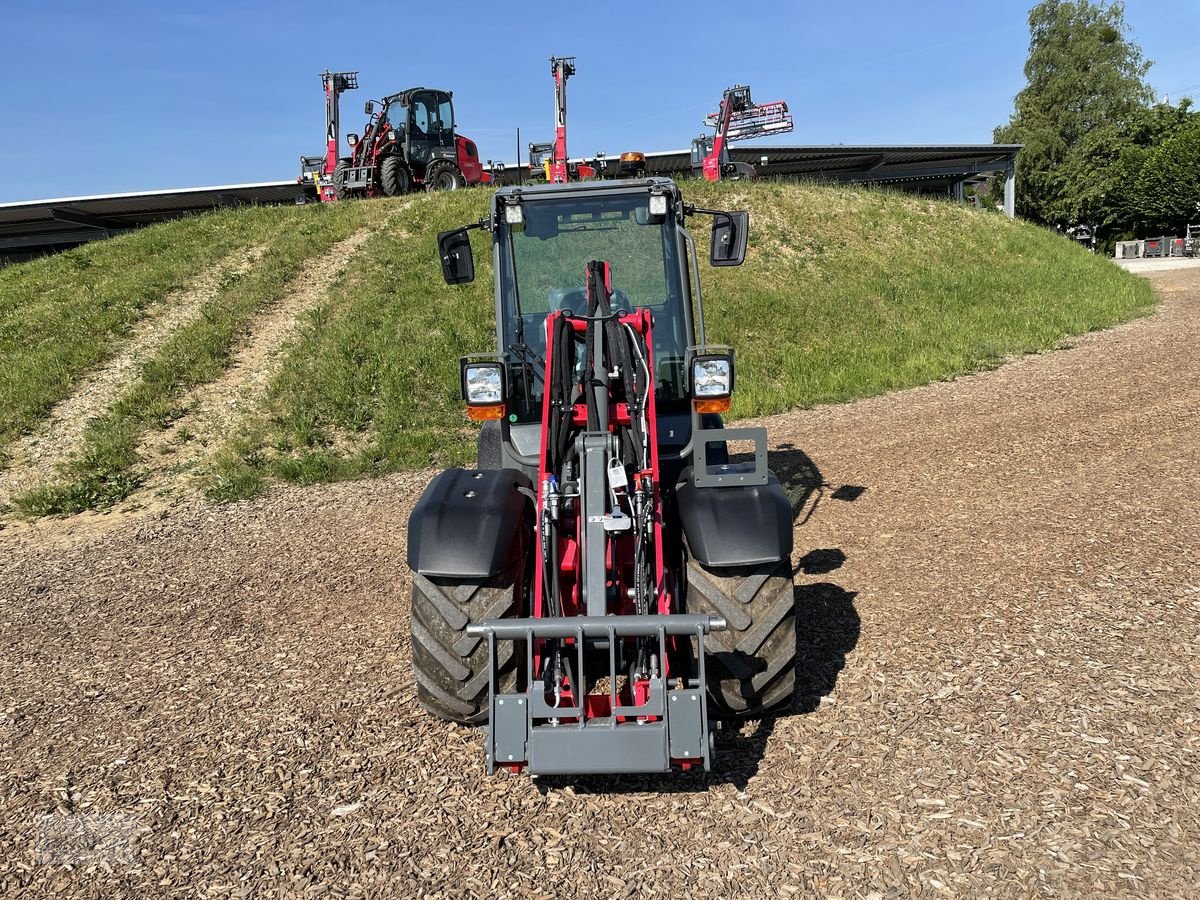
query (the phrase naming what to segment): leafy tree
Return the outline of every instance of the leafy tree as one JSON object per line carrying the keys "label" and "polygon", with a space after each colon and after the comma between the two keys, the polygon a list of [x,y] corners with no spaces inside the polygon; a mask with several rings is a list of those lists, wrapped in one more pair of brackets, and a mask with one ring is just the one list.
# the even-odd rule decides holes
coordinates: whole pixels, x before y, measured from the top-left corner
{"label": "leafy tree", "polygon": [[[1157,156],[1156,149],[1182,131],[1200,127],[1200,114],[1193,110],[1191,99],[1185,98],[1176,106],[1163,103],[1138,111],[1121,137],[1122,143],[1116,160],[1106,172],[1109,188],[1102,213],[1094,219],[1104,233],[1117,240],[1162,233],[1167,228],[1157,202],[1146,196],[1146,191],[1155,189],[1156,179],[1143,177],[1147,166],[1156,165],[1178,171],[1180,167],[1174,163],[1170,151],[1156,162],[1150,161]],[[1185,170],[1179,173],[1181,184],[1200,177],[1200,172],[1189,173]],[[1185,147],[1181,144],[1175,152],[1183,151]]]}
{"label": "leafy tree", "polygon": [[1142,57],[1141,49],[1127,38],[1123,2],[1100,5],[1089,0],[1044,0],[1030,11],[1029,22],[1031,37],[1025,73],[1028,82],[1015,98],[1015,109],[1008,124],[994,130],[997,142],[1025,144],[1019,160],[1018,214],[1048,224],[1103,217],[1107,197],[1112,191],[1129,127],[1152,101],[1152,92],[1143,79],[1151,64]]}
{"label": "leafy tree", "polygon": [[1200,222],[1200,116],[1193,115],[1190,121],[1152,150],[1147,153],[1136,182],[1135,194],[1137,214],[1145,234],[1150,232],[1173,235],[1183,234],[1187,224]]}

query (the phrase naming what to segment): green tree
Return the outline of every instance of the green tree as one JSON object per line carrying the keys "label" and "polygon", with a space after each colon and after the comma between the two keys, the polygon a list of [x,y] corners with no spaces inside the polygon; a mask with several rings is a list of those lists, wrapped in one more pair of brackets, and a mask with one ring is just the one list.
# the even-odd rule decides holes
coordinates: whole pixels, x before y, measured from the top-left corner
{"label": "green tree", "polygon": [[1100,4],[1085,0],[1043,0],[1028,15],[1031,37],[1024,73],[1028,82],[1015,98],[1015,110],[1008,123],[995,129],[996,142],[1025,144],[1019,159],[1018,214],[1049,225],[1103,218],[1131,125],[1152,100],[1152,92],[1143,79],[1150,65],[1128,35],[1123,2]]}
{"label": "green tree", "polygon": [[1138,175],[1134,192],[1139,223],[1144,233],[1182,235],[1188,224],[1200,222],[1200,116],[1193,115],[1190,122],[1147,153]]}
{"label": "green tree", "polygon": [[[1174,107],[1164,102],[1142,110],[1133,118],[1122,138],[1117,159],[1106,173],[1109,188],[1103,211],[1096,221],[1103,231],[1116,240],[1163,233],[1165,226],[1159,202],[1146,194],[1156,189],[1156,179],[1146,177],[1147,166],[1158,166],[1177,171],[1182,167],[1173,160],[1170,150],[1153,163],[1157,148],[1184,130],[1200,128],[1200,114],[1193,110],[1191,99],[1185,98]],[[1200,172],[1188,173],[1184,167],[1179,183],[1189,183],[1200,177]],[[1176,153],[1185,151],[1186,143],[1176,146]]]}

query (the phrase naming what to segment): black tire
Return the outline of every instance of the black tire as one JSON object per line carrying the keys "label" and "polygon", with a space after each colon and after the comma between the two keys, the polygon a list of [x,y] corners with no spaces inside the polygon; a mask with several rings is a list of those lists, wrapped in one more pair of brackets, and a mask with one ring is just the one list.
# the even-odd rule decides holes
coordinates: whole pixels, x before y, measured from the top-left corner
{"label": "black tire", "polygon": [[[488,718],[488,645],[486,639],[467,636],[466,629],[470,622],[519,615],[522,584],[509,576],[480,583],[461,583],[415,574],[413,582],[411,629],[414,669],[418,700],[427,711],[444,720],[473,725],[485,724]],[[502,692],[516,691],[518,661],[512,641],[496,643],[499,658],[497,689]]]}
{"label": "black tire", "polygon": [[349,195],[345,185],[347,172],[351,165],[350,159],[340,159],[331,177],[335,196],[340,200],[346,199]]}
{"label": "black tire", "polygon": [[729,629],[711,634],[705,638],[707,678],[710,708],[715,715],[727,718],[746,718],[761,715],[788,703],[794,694],[796,649],[795,600],[790,560],[745,567],[709,568],[688,559],[686,607],[689,613],[725,617]]}
{"label": "black tire", "polygon": [[380,180],[383,193],[390,197],[399,196],[410,192],[412,183],[410,174],[400,155],[389,155],[383,159],[380,168]]}
{"label": "black tire", "polygon": [[496,470],[503,468],[502,461],[502,435],[499,421],[492,420],[484,422],[477,440],[477,469],[481,471]]}
{"label": "black tire", "polygon": [[465,177],[455,164],[442,162],[433,164],[429,169],[426,176],[426,188],[430,191],[436,191],[455,190],[465,186]]}

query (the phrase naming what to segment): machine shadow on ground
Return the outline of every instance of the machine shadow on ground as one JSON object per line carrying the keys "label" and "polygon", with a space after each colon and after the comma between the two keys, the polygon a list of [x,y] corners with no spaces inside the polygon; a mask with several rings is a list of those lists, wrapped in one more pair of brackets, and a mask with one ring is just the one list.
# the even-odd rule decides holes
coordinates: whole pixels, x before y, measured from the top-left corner
{"label": "machine shadow on ground", "polygon": [[[709,773],[696,772],[627,776],[541,777],[536,782],[541,793],[569,787],[577,794],[602,793],[680,793],[708,791],[712,786],[730,784],[743,791],[757,773],[776,723],[781,719],[812,713],[833,690],[849,655],[858,643],[862,623],[854,604],[855,594],[828,580],[812,583],[799,583],[794,587],[797,641],[796,693],[790,706],[770,716],[742,725],[729,721],[715,734],[714,767]],[[770,453],[770,467],[788,495],[795,528],[811,519],[823,497],[853,503],[868,489],[860,485],[829,485],[807,453],[786,443]],[[846,562],[845,552],[836,548],[817,548],[800,557],[795,573],[796,577],[826,575],[840,568]]]}

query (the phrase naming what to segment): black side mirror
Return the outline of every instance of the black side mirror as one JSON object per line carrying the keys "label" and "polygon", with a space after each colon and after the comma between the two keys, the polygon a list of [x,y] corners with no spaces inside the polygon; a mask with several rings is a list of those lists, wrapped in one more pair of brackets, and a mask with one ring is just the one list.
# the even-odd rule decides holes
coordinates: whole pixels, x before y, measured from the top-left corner
{"label": "black side mirror", "polygon": [[371,116],[374,112],[374,101],[368,100],[364,105],[364,114]]}
{"label": "black side mirror", "polygon": [[714,218],[710,250],[710,265],[715,266],[737,266],[743,263],[747,249],[749,214],[745,211],[718,213]]}
{"label": "black side mirror", "polygon": [[468,283],[475,279],[472,250],[468,234],[465,228],[438,233],[438,246],[444,278],[447,284],[454,285]]}

